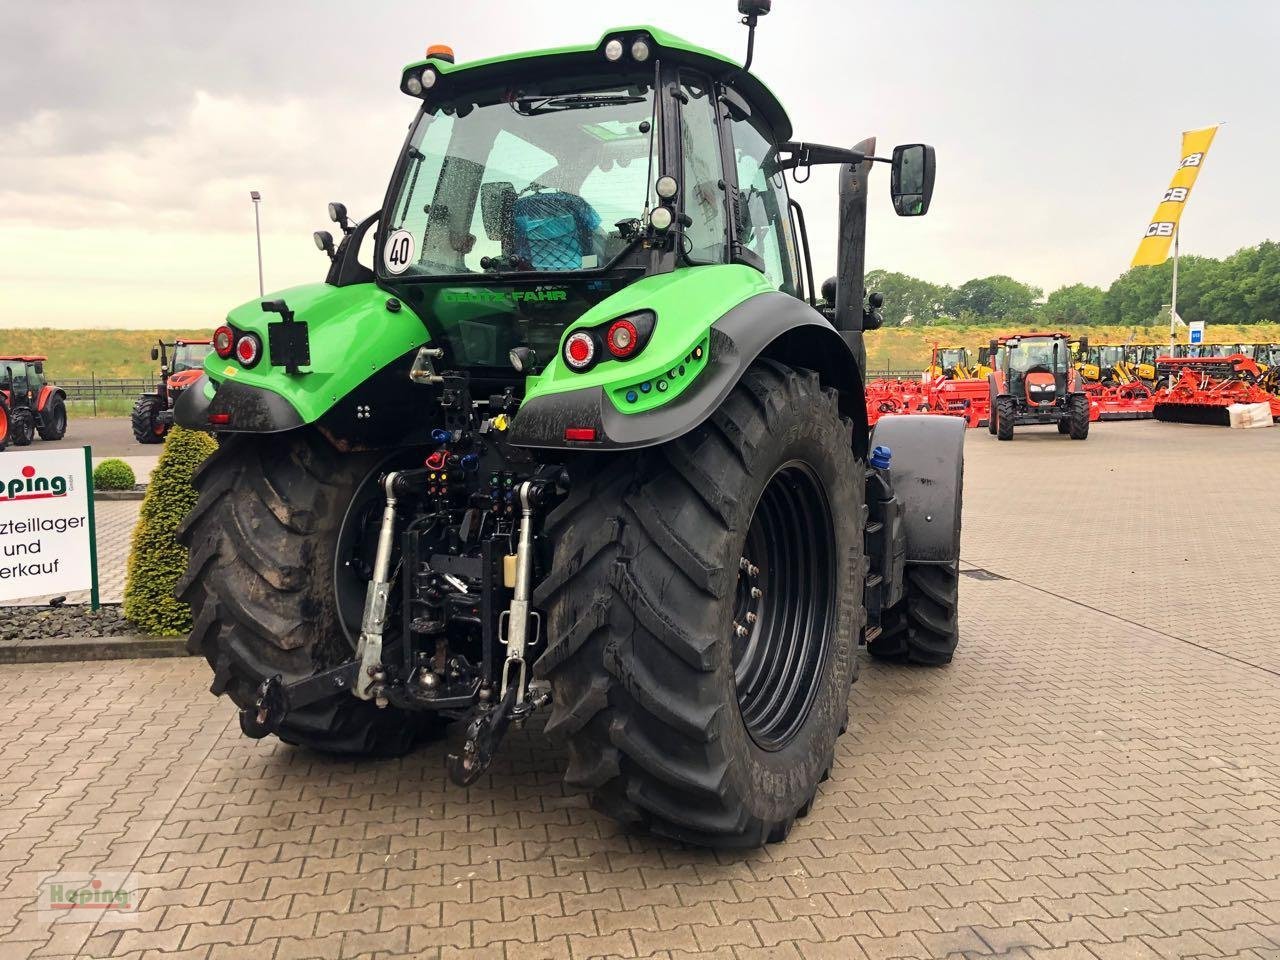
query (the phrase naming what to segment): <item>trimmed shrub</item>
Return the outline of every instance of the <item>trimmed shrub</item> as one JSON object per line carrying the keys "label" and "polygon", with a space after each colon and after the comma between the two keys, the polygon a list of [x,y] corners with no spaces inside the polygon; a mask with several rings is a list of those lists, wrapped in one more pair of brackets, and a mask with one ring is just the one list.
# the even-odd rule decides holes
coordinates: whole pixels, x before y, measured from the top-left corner
{"label": "trimmed shrub", "polygon": [[133,470],[127,463],[119,459],[113,458],[102,461],[93,471],[92,478],[94,488],[98,490],[130,490],[135,486],[136,480]]}
{"label": "trimmed shrub", "polygon": [[151,476],[134,532],[128,565],[124,604],[125,617],[146,633],[162,636],[178,636],[191,630],[190,608],[174,597],[174,588],[187,567],[187,550],[175,541],[175,532],[198,498],[191,481],[195,471],[217,447],[213,438],[205,433],[174,426],[167,437],[158,463]]}

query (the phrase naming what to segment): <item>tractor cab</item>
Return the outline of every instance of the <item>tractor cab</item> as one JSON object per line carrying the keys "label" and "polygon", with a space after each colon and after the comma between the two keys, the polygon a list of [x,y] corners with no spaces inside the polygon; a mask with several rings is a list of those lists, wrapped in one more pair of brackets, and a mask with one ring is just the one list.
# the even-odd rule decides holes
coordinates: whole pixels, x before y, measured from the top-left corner
{"label": "tractor cab", "polygon": [[1052,404],[1057,397],[1065,395],[1071,367],[1071,345],[1066,333],[1044,334],[1032,333],[1014,335],[1004,338],[1000,351],[1000,369],[1012,393],[1025,394],[1028,402],[1036,406]]}
{"label": "tractor cab", "polygon": [[189,340],[179,339],[173,345],[172,361],[169,367],[170,373],[180,373],[185,371],[202,369],[205,360],[212,348],[211,341],[207,340]]}

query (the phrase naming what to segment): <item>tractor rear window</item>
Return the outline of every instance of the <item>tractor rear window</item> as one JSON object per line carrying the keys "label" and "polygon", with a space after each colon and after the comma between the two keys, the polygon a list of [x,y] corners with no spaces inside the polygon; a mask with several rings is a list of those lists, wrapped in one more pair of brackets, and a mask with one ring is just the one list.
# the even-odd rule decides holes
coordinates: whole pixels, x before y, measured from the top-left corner
{"label": "tractor rear window", "polygon": [[412,135],[377,257],[380,272],[393,277],[446,277],[597,270],[608,265],[628,247],[631,234],[624,225],[645,216],[654,142],[652,89],[647,83],[564,92],[535,85],[511,91],[507,99],[451,114],[422,114]]}

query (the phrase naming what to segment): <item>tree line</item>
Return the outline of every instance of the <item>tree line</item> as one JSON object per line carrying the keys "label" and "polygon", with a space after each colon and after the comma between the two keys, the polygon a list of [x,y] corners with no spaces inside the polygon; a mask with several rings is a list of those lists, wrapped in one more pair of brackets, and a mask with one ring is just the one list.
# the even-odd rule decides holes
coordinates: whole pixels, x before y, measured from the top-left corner
{"label": "tree line", "polygon": [[[867,272],[866,289],[883,293],[885,326],[909,325],[1006,323],[1023,320],[1068,326],[1109,325],[1167,325],[1172,275],[1172,260],[1157,266],[1133,268],[1117,278],[1107,289],[1085,284],[1063,286],[1045,297],[1041,289],[1004,275],[972,279],[956,287],[935,284],[905,274],[881,270]],[[1280,243],[1265,241],[1221,259],[1188,255],[1180,257],[1178,313],[1185,322],[1202,321],[1217,324],[1248,324],[1280,320]]]}

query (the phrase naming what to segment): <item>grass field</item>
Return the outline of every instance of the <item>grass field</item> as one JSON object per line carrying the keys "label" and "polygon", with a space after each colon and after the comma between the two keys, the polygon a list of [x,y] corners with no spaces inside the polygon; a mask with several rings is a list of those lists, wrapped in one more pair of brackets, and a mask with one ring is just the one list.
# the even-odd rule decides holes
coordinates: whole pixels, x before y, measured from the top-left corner
{"label": "grass field", "polygon": [[150,349],[162,338],[170,342],[176,337],[208,338],[212,329],[177,331],[140,330],[90,330],[33,328],[13,329],[0,329],[0,353],[45,355],[49,358],[47,368],[48,377],[56,382],[58,378],[88,378],[91,374],[100,378],[132,378],[158,374],[158,365],[150,360]]}
{"label": "grass field", "polygon": [[[37,328],[33,329],[0,329],[0,353],[32,353],[48,355],[49,378],[118,378],[144,377],[155,374],[158,366],[150,360],[150,349],[160,337],[171,341],[175,336],[208,337],[211,330],[166,331],[148,330],[78,330]],[[870,370],[920,370],[928,364],[934,342],[942,346],[967,346],[973,351],[993,337],[1026,327],[1014,325],[1005,327],[983,326],[951,326],[892,328],[867,334],[868,365]],[[1075,334],[1086,334],[1093,343],[1167,342],[1167,331],[1150,326],[1076,328]],[[1208,342],[1280,342],[1280,324],[1261,324],[1245,326],[1218,326],[1208,329]]]}

